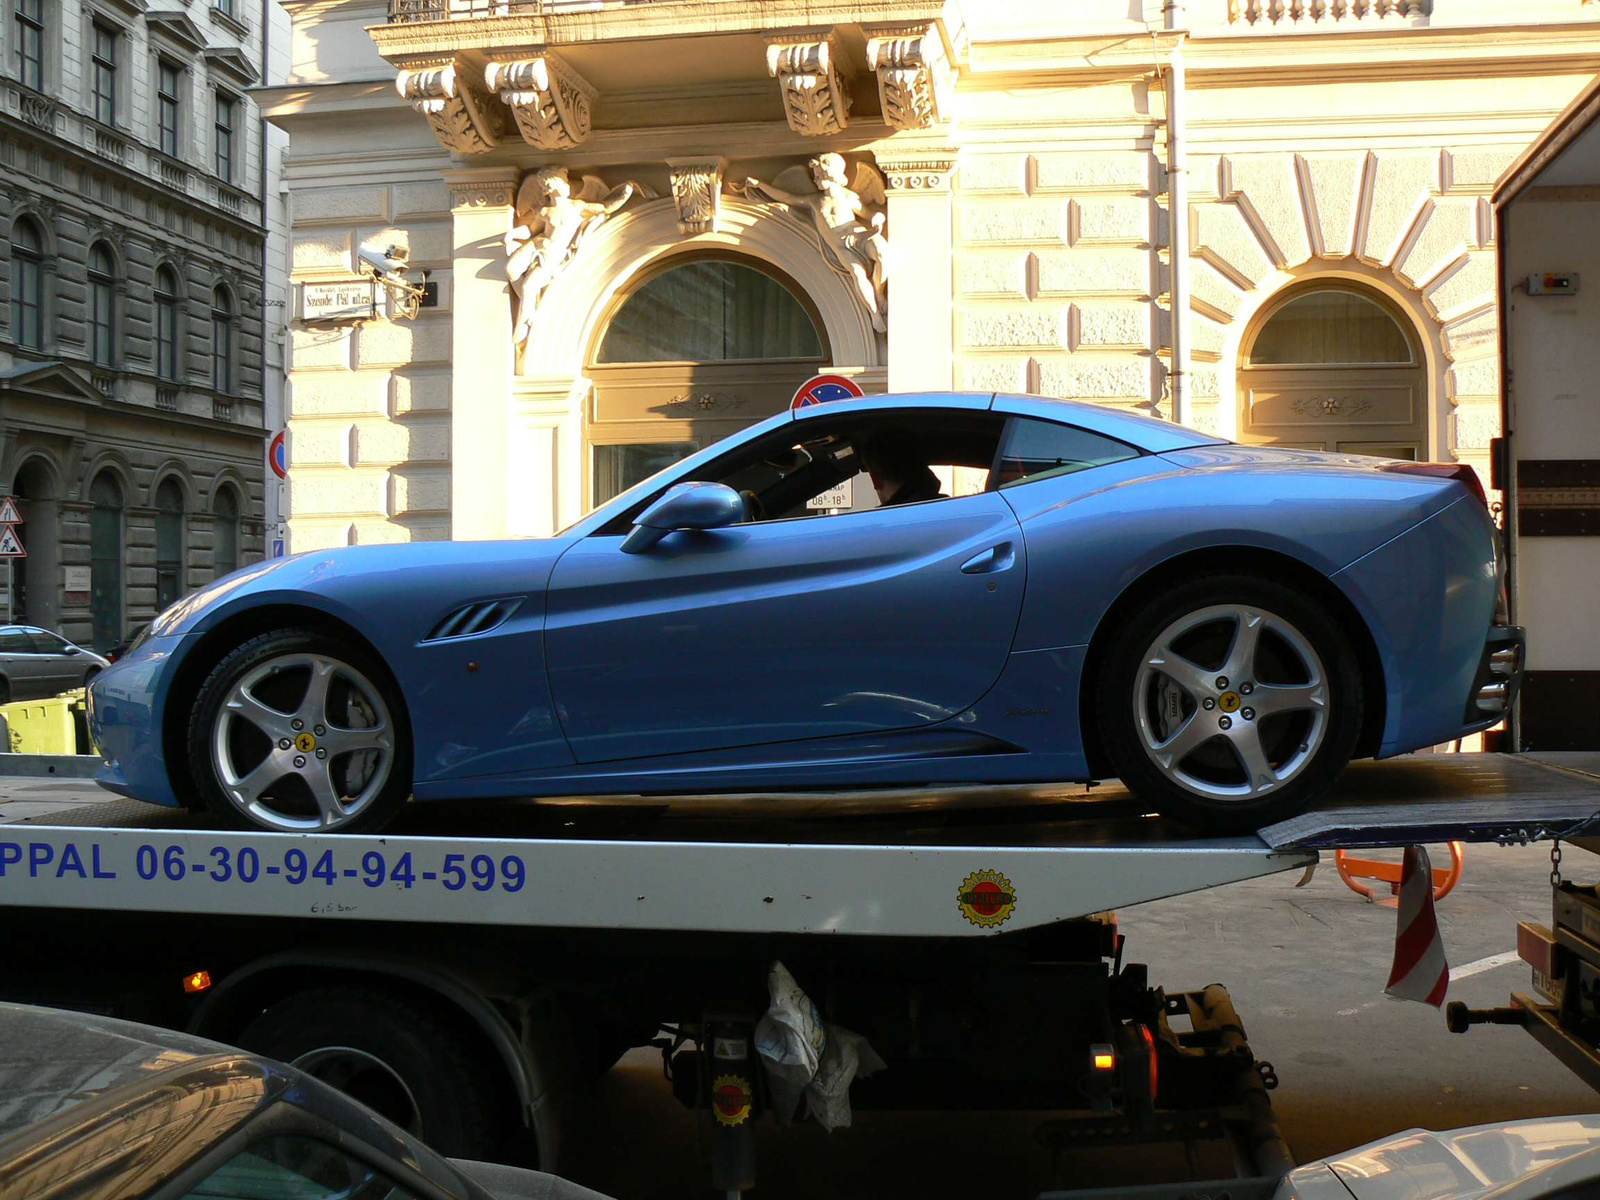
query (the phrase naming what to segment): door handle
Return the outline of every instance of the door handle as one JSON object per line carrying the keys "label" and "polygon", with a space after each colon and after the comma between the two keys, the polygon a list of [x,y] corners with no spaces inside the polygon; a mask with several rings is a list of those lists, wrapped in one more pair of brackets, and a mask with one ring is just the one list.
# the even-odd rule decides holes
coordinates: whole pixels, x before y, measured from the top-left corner
{"label": "door handle", "polygon": [[1004,542],[979,553],[962,565],[960,571],[966,574],[978,574],[995,573],[1009,569],[1015,563],[1015,550],[1012,542]]}

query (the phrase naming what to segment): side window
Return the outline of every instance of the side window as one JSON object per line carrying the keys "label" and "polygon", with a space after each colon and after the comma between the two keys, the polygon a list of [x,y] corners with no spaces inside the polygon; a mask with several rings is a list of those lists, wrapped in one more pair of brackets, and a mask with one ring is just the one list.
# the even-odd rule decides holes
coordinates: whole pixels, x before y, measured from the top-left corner
{"label": "side window", "polygon": [[32,654],[36,652],[31,640],[23,629],[16,627],[8,627],[0,630],[0,654]]}
{"label": "side window", "polygon": [[29,628],[27,631],[31,639],[34,651],[44,654],[59,655],[65,653],[67,644],[63,639],[52,633],[35,628]]}
{"label": "side window", "polygon": [[991,414],[941,410],[804,420],[772,440],[751,446],[712,466],[705,476],[735,488],[745,496],[750,521],[768,521],[837,514],[946,499],[987,490],[1002,420]]}
{"label": "side window", "polygon": [[1001,450],[995,485],[999,488],[1062,475],[1139,456],[1140,452],[1127,444],[1075,427],[1041,419],[1018,417],[1010,421]]}
{"label": "side window", "polygon": [[230,1159],[186,1194],[189,1200],[417,1200],[413,1193],[401,1188],[373,1168],[329,1144],[308,1137],[287,1135],[265,1138]]}

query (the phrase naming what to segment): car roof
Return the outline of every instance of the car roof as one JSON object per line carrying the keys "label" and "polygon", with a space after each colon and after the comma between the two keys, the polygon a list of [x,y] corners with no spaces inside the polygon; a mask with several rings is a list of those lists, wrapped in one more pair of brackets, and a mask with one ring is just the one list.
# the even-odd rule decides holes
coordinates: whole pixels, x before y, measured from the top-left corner
{"label": "car roof", "polygon": [[101,1095],[159,1072],[225,1054],[237,1057],[236,1050],[184,1034],[161,1031],[102,1016],[0,1002],[0,1140],[82,1104],[92,1103]]}

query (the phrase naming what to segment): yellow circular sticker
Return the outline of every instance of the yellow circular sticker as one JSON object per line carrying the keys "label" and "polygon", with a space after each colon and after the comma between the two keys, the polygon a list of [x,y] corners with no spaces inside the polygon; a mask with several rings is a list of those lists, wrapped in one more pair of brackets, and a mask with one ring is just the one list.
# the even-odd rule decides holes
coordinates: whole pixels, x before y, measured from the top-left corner
{"label": "yellow circular sticker", "polygon": [[1236,692],[1226,691],[1218,698],[1218,707],[1225,713],[1233,713],[1241,707],[1241,698]]}
{"label": "yellow circular sticker", "polygon": [[300,752],[305,753],[313,751],[316,747],[316,739],[310,732],[302,732],[295,739],[295,748]]}
{"label": "yellow circular sticker", "polygon": [[747,1079],[738,1075],[728,1074],[715,1077],[712,1092],[712,1109],[717,1122],[733,1128],[740,1125],[750,1118],[753,1100],[751,1085]]}
{"label": "yellow circular sticker", "polygon": [[1010,881],[1000,872],[988,870],[981,870],[972,873],[964,880],[958,893],[958,904],[963,917],[974,926],[989,927],[1002,925],[1012,913],[1017,904],[1017,897]]}

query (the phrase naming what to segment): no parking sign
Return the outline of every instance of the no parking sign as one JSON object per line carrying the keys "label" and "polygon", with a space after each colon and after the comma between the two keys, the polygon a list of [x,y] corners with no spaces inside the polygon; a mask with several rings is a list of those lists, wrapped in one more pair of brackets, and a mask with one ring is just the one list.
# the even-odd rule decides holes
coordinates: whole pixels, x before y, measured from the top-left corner
{"label": "no parking sign", "polygon": [[820,404],[843,399],[863,397],[864,391],[854,380],[834,374],[821,374],[813,377],[804,383],[796,393],[791,403],[791,408],[797,410]]}

